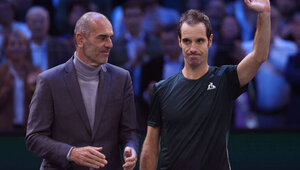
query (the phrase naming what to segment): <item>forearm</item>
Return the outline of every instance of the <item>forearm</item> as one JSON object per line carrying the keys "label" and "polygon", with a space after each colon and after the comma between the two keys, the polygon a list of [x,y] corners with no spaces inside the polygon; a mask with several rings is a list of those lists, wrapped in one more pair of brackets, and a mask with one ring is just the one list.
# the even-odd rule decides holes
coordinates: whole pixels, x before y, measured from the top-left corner
{"label": "forearm", "polygon": [[266,61],[268,56],[270,43],[271,26],[270,15],[270,5],[268,0],[254,1],[250,1],[246,0],[244,1],[248,6],[248,7],[258,12],[257,22],[257,26],[255,35],[253,43],[253,51],[244,58],[239,64],[237,69],[240,85],[241,87],[247,84],[255,75],[262,63]]}
{"label": "forearm", "polygon": [[145,143],[143,147],[140,159],[140,170],[156,170],[157,166],[159,152],[159,148],[157,147],[158,148],[149,147],[151,146]]}
{"label": "forearm", "polygon": [[257,22],[257,27],[254,40],[253,48],[253,52],[252,52],[255,58],[259,63],[263,63],[267,59],[269,51],[270,41],[271,26],[270,15],[270,11],[263,11],[265,12],[260,12],[258,13]]}
{"label": "forearm", "polygon": [[36,134],[32,134],[26,135],[26,139],[25,139],[28,150],[37,155],[52,162],[54,162],[65,168],[67,168],[69,163],[69,160],[67,160],[67,155],[72,146],[65,143],[59,142],[52,139],[47,136],[40,134],[34,133]]}

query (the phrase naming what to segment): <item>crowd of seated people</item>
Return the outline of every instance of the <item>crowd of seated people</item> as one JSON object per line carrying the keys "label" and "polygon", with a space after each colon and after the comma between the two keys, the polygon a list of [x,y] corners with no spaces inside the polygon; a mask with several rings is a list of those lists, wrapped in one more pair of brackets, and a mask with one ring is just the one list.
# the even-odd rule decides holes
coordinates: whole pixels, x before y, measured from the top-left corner
{"label": "crowd of seated people", "polygon": [[[87,11],[97,11],[102,13],[110,19],[114,30],[113,45],[108,62],[114,64],[130,71],[132,78],[135,95],[139,131],[145,134],[152,87],[154,83],[172,76],[183,68],[183,57],[178,45],[177,26],[181,13],[191,8],[203,11],[209,16],[212,24],[214,37],[212,46],[209,50],[208,64],[218,66],[224,65],[237,64],[253,49],[252,44],[256,22],[256,14],[249,10],[242,1],[238,0],[126,0],[47,0],[43,1],[35,0],[20,1],[16,0],[0,0],[0,132],[25,131],[29,105],[32,96],[35,89],[35,83],[39,73],[63,63],[73,56],[74,52],[73,32],[76,21]],[[300,94],[299,90],[300,84],[300,2],[296,0],[275,0],[271,2],[272,7],[271,16],[272,26],[270,50],[268,60],[262,65],[254,79],[249,84],[248,91],[237,98],[232,127],[239,129],[278,129],[300,128]]]}

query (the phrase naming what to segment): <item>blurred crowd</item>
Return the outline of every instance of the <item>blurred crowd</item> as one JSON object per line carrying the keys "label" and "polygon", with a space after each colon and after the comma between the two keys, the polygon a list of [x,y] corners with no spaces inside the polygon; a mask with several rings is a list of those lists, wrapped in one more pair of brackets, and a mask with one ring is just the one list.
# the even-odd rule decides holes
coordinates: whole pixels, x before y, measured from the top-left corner
{"label": "blurred crowd", "polygon": [[[146,123],[153,84],[169,77],[180,71],[183,67],[184,61],[178,42],[178,36],[177,26],[181,13],[189,9],[197,9],[206,13],[209,17],[212,24],[214,37],[212,46],[209,50],[208,64],[218,66],[223,65],[238,64],[252,49],[257,14],[246,7],[242,0],[106,0],[0,0],[0,132],[24,131],[27,120],[29,104],[35,89],[36,80],[39,73],[64,62],[71,58],[75,50],[73,39],[73,33],[76,22],[80,16],[89,11],[97,11],[102,13],[110,19],[114,30],[113,46],[109,58],[109,62],[129,70],[131,74],[134,88],[137,113],[138,128],[141,133],[146,133]],[[233,128],[242,129],[291,129],[300,128],[300,54],[298,50],[300,46],[300,0],[271,0],[272,7],[271,14],[271,44],[268,60],[262,65],[254,79],[249,85],[248,91],[240,96],[237,100],[232,123]]]}

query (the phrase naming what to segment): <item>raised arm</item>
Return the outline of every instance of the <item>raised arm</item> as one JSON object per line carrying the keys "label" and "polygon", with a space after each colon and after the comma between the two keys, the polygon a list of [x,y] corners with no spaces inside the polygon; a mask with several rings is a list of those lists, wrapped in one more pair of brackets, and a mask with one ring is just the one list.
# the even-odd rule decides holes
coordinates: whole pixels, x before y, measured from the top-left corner
{"label": "raised arm", "polygon": [[147,135],[144,142],[141,155],[140,162],[140,170],[156,170],[157,167],[157,163],[160,149],[159,150],[160,134],[160,129],[161,128],[148,126],[147,131]]}
{"label": "raised arm", "polygon": [[244,0],[245,4],[251,9],[256,11],[258,13],[257,22],[257,26],[253,44],[253,51],[244,58],[239,64],[237,68],[237,73],[239,78],[240,86],[243,86],[249,82],[255,75],[261,64],[265,61],[266,61],[268,56],[270,43],[270,34],[271,30],[270,11],[271,9],[269,0]]}

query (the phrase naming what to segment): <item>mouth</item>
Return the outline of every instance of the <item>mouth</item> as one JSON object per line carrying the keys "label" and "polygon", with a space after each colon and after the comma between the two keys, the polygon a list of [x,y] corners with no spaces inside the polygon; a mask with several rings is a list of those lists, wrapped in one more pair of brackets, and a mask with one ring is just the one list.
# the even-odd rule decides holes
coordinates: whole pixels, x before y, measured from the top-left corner
{"label": "mouth", "polygon": [[106,55],[109,55],[110,51],[103,51],[102,53]]}
{"label": "mouth", "polygon": [[199,54],[188,54],[189,57],[194,58],[199,57],[201,55]]}

